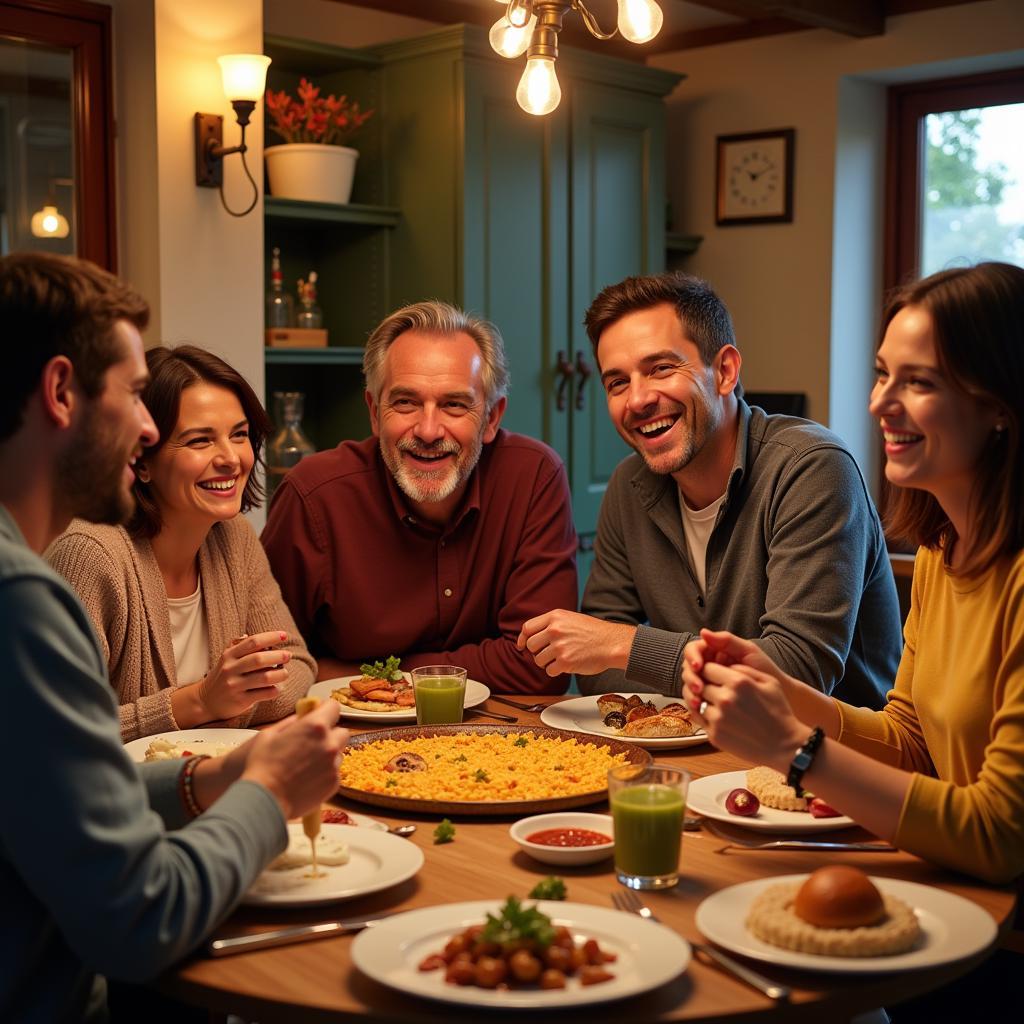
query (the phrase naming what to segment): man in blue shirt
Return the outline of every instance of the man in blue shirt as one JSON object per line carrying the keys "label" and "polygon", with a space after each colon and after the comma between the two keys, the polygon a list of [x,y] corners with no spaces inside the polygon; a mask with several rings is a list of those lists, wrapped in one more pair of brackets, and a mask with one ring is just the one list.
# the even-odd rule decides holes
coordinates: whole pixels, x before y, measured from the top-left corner
{"label": "man in blue shirt", "polygon": [[117,523],[131,512],[132,463],[158,435],[139,394],[148,377],[140,333],[149,318],[146,302],[117,279],[87,262],[42,254],[16,254],[0,258],[0,322],[4,323],[5,400],[0,409],[0,649],[4,650],[5,756],[17,778],[8,778],[0,824],[0,1020],[25,1022],[103,1019],[102,974],[130,981],[148,980],[195,947],[234,906],[262,868],[287,845],[286,819],[313,809],[336,788],[336,761],[347,734],[334,726],[339,708],[332,701],[306,717],[279,723],[225,757],[135,765],[121,746],[116,705],[99,642],[76,595],[38,556],[75,516]]}

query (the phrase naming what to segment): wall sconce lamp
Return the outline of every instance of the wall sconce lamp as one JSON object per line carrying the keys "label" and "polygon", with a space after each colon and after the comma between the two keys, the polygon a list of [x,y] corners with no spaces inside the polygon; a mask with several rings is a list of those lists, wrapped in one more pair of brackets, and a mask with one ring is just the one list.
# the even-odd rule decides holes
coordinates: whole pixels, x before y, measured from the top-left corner
{"label": "wall sconce lamp", "polygon": [[[267,69],[272,60],[264,55],[234,54],[217,57],[221,68],[225,95],[231,102],[241,133],[240,145],[229,147],[223,146],[223,116],[214,114],[194,113],[196,186],[219,188],[222,205],[229,214],[238,217],[245,216],[255,207],[258,197],[258,188],[245,160],[246,151],[245,131],[258,100],[263,96]],[[253,200],[245,210],[235,211],[229,208],[224,198],[223,185],[223,158],[235,153],[241,154],[243,168],[253,188]]]}
{"label": "wall sconce lamp", "polygon": [[531,114],[540,115],[549,113],[557,107],[561,97],[561,91],[555,72],[555,61],[558,55],[558,34],[561,30],[564,16],[569,10],[577,10],[591,35],[598,40],[608,40],[619,34],[633,43],[645,43],[654,38],[660,30],[663,22],[663,13],[655,0],[618,0],[618,27],[610,32],[603,32],[598,22],[582,0],[497,0],[506,5],[506,13],[491,28],[489,37],[493,50],[510,60],[527,53],[527,63],[516,92],[516,98],[522,109]]}

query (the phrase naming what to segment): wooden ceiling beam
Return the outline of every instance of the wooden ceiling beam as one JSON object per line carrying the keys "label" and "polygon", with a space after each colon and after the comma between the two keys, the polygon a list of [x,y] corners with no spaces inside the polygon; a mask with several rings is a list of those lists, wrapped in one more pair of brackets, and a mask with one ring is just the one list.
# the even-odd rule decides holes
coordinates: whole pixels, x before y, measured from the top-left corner
{"label": "wooden ceiling beam", "polygon": [[701,29],[670,33],[664,32],[643,47],[647,54],[660,54],[782,34],[804,31],[811,26],[798,24],[787,19],[776,18],[740,22],[732,24],[712,26]]}
{"label": "wooden ceiling beam", "polygon": [[493,24],[499,14],[490,18],[491,12],[476,5],[460,2],[460,0],[431,0],[428,13],[422,0],[334,0],[340,3],[409,17],[420,20],[446,24],[462,22],[474,24]]}
{"label": "wooden ceiling beam", "polygon": [[692,0],[700,5],[738,17],[754,20],[770,18],[782,18],[808,27],[828,29],[856,37],[879,35],[884,33],[886,6],[884,0]]}

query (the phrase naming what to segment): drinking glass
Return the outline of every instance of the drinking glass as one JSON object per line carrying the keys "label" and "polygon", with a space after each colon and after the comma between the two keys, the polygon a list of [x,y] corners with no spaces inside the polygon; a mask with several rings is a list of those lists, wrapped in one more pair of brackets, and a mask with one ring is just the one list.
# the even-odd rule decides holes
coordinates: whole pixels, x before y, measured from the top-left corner
{"label": "drinking glass", "polygon": [[415,668],[411,671],[415,700],[417,724],[424,725],[461,723],[463,715],[467,670],[456,666],[446,665],[435,665]]}
{"label": "drinking glass", "polygon": [[678,864],[686,795],[690,777],[684,770],[666,765],[653,764],[643,765],[626,764],[613,767],[608,774],[609,798],[614,827],[614,862],[618,881],[632,889],[659,889],[674,886],[678,880]]}

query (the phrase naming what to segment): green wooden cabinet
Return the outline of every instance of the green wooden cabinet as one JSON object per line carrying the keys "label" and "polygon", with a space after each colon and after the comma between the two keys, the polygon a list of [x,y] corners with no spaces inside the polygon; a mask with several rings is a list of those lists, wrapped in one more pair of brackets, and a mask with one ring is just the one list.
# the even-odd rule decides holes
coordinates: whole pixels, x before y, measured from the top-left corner
{"label": "green wooden cabinet", "polygon": [[[389,226],[286,225],[281,212],[268,203],[268,247],[283,230],[302,259],[315,254],[322,260],[324,289],[335,290],[334,274],[356,272],[355,308],[331,320],[354,347],[361,344],[375,317],[406,302],[440,297],[495,321],[504,335],[513,371],[506,427],[547,441],[563,456],[569,472],[578,528],[586,551],[609,474],[627,451],[607,418],[600,381],[582,323],[584,311],[601,288],[628,275],[659,271],[665,262],[664,98],[681,76],[597,53],[563,50],[556,66],[564,97],[554,114],[539,119],[521,111],[514,98],[523,60],[506,62],[492,52],[483,29],[458,26],[367,50],[378,111],[370,157],[360,169],[355,197],[396,214]],[[314,240],[317,248],[303,250],[297,239],[301,233]],[[372,285],[362,273],[370,263],[378,280]],[[338,440],[317,436],[320,445]]]}
{"label": "green wooden cabinet", "polygon": [[597,53],[563,50],[556,66],[564,97],[557,111],[545,118],[532,117],[517,107],[514,94],[523,61],[506,62],[493,54],[482,31],[462,26],[378,48],[386,114],[384,121],[385,203],[401,208],[403,216],[392,237],[392,284],[396,303],[431,296],[445,297],[493,320],[503,331],[513,370],[507,427],[546,440],[562,454],[568,468],[578,529],[587,548],[609,474],[627,451],[608,420],[598,374],[581,318],[599,289],[626,276],[662,270],[665,261],[664,98],[681,77]]}

